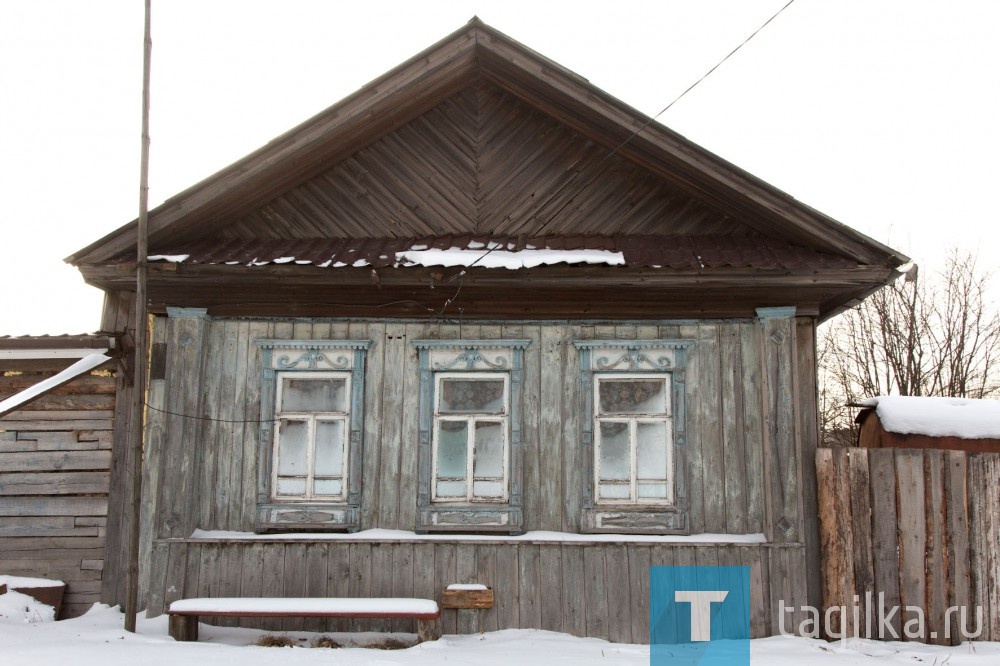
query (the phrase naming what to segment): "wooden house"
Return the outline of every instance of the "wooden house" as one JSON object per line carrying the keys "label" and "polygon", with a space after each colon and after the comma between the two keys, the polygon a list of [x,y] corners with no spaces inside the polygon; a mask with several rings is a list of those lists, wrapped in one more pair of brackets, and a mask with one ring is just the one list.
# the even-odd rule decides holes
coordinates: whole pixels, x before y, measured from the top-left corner
{"label": "wooden house", "polygon": [[[485,611],[445,611],[444,632],[529,626],[639,643],[648,639],[648,567],[663,564],[740,564],[752,567],[754,635],[777,632],[778,602],[819,605],[819,558],[813,456],[817,441],[815,326],[893,279],[907,258],[793,199],[630,108],[559,65],[474,19],[465,27],[245,158],[163,203],[149,215],[150,380],[146,426],[141,578],[142,603],[155,615],[174,599],[195,596],[437,596],[450,583],[482,583],[494,589],[496,605]],[[104,328],[124,333],[133,326],[136,226],[134,221],[68,258],[89,282],[107,292]],[[126,533],[120,531],[106,559],[105,600],[123,599]],[[123,419],[115,440],[115,465],[123,464],[129,423]],[[124,493],[124,474],[113,473],[112,496]],[[131,388],[122,381],[118,404],[128,405]]]}
{"label": "wooden house", "polygon": [[103,335],[0,338],[0,574],[63,581],[66,585],[64,596],[44,599],[48,603],[61,602],[61,617],[76,617],[100,601],[105,542],[116,384],[114,361],[105,355],[115,347],[115,339]]}
{"label": "wooden house", "polygon": [[957,398],[917,396],[882,396],[866,400],[859,404],[861,410],[855,420],[859,427],[857,447],[866,448],[930,449],[990,453],[1000,453],[1000,401]]}

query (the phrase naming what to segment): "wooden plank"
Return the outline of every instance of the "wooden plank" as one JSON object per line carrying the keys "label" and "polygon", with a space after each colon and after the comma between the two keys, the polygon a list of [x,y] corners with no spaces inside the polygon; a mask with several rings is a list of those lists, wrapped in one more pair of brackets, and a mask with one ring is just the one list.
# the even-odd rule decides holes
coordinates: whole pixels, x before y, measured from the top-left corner
{"label": "wooden plank", "polygon": [[184,543],[174,542],[168,545],[167,561],[163,589],[163,603],[164,609],[168,609],[172,602],[190,595],[192,593],[185,588],[185,584],[187,565],[188,545]]}
{"label": "wooden plank", "polygon": [[[323,597],[334,596],[327,591],[328,580],[328,567],[331,544],[325,543],[307,543],[305,547],[305,576],[303,597]],[[303,626],[304,631],[321,632],[326,629],[327,622],[321,618],[305,618]],[[334,544],[332,548],[338,548]]]}
{"label": "wooden plank", "polygon": [[[456,546],[455,559],[455,566],[456,582],[464,584],[469,583],[480,583],[477,573],[476,554],[476,546],[462,543]],[[480,616],[478,610],[457,610],[457,633],[463,634],[480,633]]]}
{"label": "wooden plank", "polygon": [[404,363],[401,399],[402,419],[401,431],[400,474],[398,481],[399,504],[398,513],[395,519],[398,529],[410,530],[416,523],[416,500],[418,489],[418,450],[419,416],[420,378],[418,368],[418,351],[409,345],[408,340],[421,339],[425,338],[427,327],[422,324],[408,324],[404,332],[407,340],[403,345]]}
{"label": "wooden plank", "polygon": [[[233,473],[239,475],[240,487],[238,507],[242,509],[236,513],[231,507],[231,515],[235,513],[239,514],[238,529],[253,530],[257,521],[258,469],[260,449],[268,444],[260,442],[260,426],[252,423],[246,423],[243,432],[241,463],[242,470],[234,466]],[[246,379],[243,385],[245,392],[241,412],[237,409],[235,413],[240,414],[247,420],[260,419],[265,407],[261,405],[261,393],[263,356],[255,343],[256,340],[270,337],[272,333],[269,323],[255,321],[246,325],[245,334],[247,339],[246,356]],[[267,410],[273,409],[269,404]]]}
{"label": "wooden plank", "polygon": [[114,429],[114,419],[109,417],[89,419],[55,420],[38,420],[37,416],[45,413],[39,412],[31,412],[36,418],[32,420],[6,420],[2,421],[5,429],[9,429],[13,426],[19,430],[30,431],[77,431],[81,430],[92,431],[109,431]]}
{"label": "wooden plank", "polygon": [[697,374],[689,373],[687,377],[688,385],[693,382],[697,385],[700,398],[687,404],[687,408],[693,412],[701,446],[704,524],[704,531],[712,533],[726,532],[726,513],[727,505],[725,493],[726,470],[719,415],[723,413],[720,383],[721,376],[719,334],[717,325],[698,326],[698,340],[697,344],[699,363]]}
{"label": "wooden plank", "polygon": [[744,435],[742,358],[740,339],[740,327],[737,323],[720,326],[721,384],[722,443],[723,447],[724,493],[726,505],[726,515],[725,532],[731,534],[742,534],[747,532],[746,508],[747,504],[747,464]]}
{"label": "wooden plank", "polygon": [[[945,488],[946,526],[947,536],[946,541],[949,588],[948,606],[970,608],[972,604],[970,559],[969,502],[967,495],[967,454],[959,451],[946,451],[945,456],[946,468],[944,474]],[[959,644],[962,640],[960,632],[960,616],[953,614],[949,624],[945,629],[949,634],[953,645]]]}
{"label": "wooden plank", "polygon": [[[284,545],[284,570],[283,579],[284,587],[281,596],[294,597],[306,597],[306,549],[304,543],[290,542]],[[281,623],[283,631],[302,631],[304,627],[304,618],[284,618]],[[392,568],[385,569],[387,576]]]}
{"label": "wooden plank", "polygon": [[215,514],[216,492],[219,487],[218,470],[219,460],[224,457],[219,450],[225,425],[218,420],[224,418],[220,408],[223,386],[223,359],[225,354],[223,336],[226,322],[218,321],[206,322],[204,335],[206,351],[201,368],[202,376],[197,415],[207,417],[196,420],[197,448],[187,450],[187,455],[196,455],[198,463],[197,470],[196,495],[191,507],[199,526],[205,529],[214,529],[218,525]]}
{"label": "wooden plank", "polygon": [[[265,545],[261,543],[242,544],[239,549],[240,555],[240,596],[251,598],[264,596],[262,591],[263,579],[265,575],[270,576],[272,572],[265,572]],[[245,626],[242,622],[239,626]]]}
{"label": "wooden plank", "polygon": [[563,421],[561,429],[562,471],[562,525],[560,529],[567,532],[579,532],[584,488],[594,483],[591,478],[585,478],[585,471],[591,464],[586,458],[594,456],[592,449],[583,447],[581,439],[581,419],[585,417],[581,401],[581,389],[579,352],[571,341],[581,339],[581,327],[570,327],[567,331],[568,338],[566,344],[562,370],[562,379]]}
{"label": "wooden plank", "polygon": [[112,433],[105,431],[15,431],[0,432],[0,441],[4,441],[3,450],[10,453],[44,451],[88,451],[102,449],[111,450]]}
{"label": "wooden plank", "polygon": [[[21,422],[47,422],[52,421],[67,422],[93,420],[113,420],[113,411],[105,409],[97,410],[48,410],[44,411],[30,410],[20,410],[7,413],[2,419],[6,427],[13,426],[18,429]],[[59,427],[58,430],[69,430],[74,428]],[[46,427],[41,430],[51,429]]]}
{"label": "wooden plank", "polygon": [[586,617],[586,636],[609,640],[609,620],[608,583],[606,573],[604,548],[596,545],[587,545],[582,547],[584,560],[583,579],[585,605],[583,609]]}
{"label": "wooden plank", "polygon": [[[900,603],[900,561],[899,557],[895,454],[892,449],[867,449],[871,486],[871,501],[874,583],[876,591],[883,595],[886,608],[898,607]],[[888,623],[892,631],[879,629],[888,639],[901,637],[902,624],[900,614],[896,613]]]}
{"label": "wooden plank", "polygon": [[[158,495],[159,469],[163,445],[162,420],[152,417],[155,409],[164,409],[164,381],[159,379],[149,380],[147,391],[147,404],[151,406],[147,411],[146,427],[144,435],[144,444],[140,514],[139,565],[140,572],[149,572],[153,566],[157,513],[156,499]],[[159,578],[149,578],[143,573],[139,574],[139,591],[137,607],[143,608],[143,600],[150,590],[146,588],[147,580],[158,580],[162,585],[162,572],[158,572]],[[152,341],[156,345],[156,331],[154,327]]]}
{"label": "wooden plank", "polygon": [[106,495],[109,489],[110,475],[108,471],[87,471],[83,472],[23,473],[8,474],[0,472],[0,496],[49,495]]}
{"label": "wooden plank", "polygon": [[[352,547],[348,544],[338,544],[334,542],[329,545],[327,568],[327,580],[325,586],[328,595],[332,597],[350,597],[351,569],[351,562],[350,555]],[[326,627],[328,631],[345,632],[350,630],[350,621],[345,619],[335,619],[327,622]]]}
{"label": "wooden plank", "polygon": [[165,583],[169,548],[166,542],[154,541],[151,546],[150,564],[145,575],[140,576],[140,582],[139,607],[144,607],[149,618],[160,616],[166,609],[164,603],[164,594],[166,587]]}
{"label": "wooden plank", "polygon": [[[561,580],[559,576],[560,555],[558,546],[540,546],[532,544],[519,544],[518,549],[517,589],[510,591],[515,597],[518,608],[519,628],[543,628],[551,630],[551,626],[559,626],[559,618],[560,610],[559,599]],[[545,623],[543,607],[546,601],[552,603],[552,595],[556,601],[554,608],[550,610],[552,624],[548,627]],[[546,573],[550,577],[550,581],[545,580]],[[549,567],[546,572],[545,565]]]}
{"label": "wooden plank", "polygon": [[538,516],[532,523],[538,525],[536,529],[557,531],[562,529],[562,479],[564,468],[561,451],[564,408],[563,399],[563,367],[566,362],[567,346],[571,344],[567,337],[566,328],[558,326],[543,326],[541,330],[540,351],[541,370],[539,391],[538,438],[534,445],[538,448],[539,497],[537,506]]}
{"label": "wooden plank", "polygon": [[944,626],[945,615],[948,604],[948,589],[950,585],[945,558],[946,538],[944,490],[944,452],[930,450],[924,452],[925,516],[926,533],[925,570],[925,611],[926,629],[929,633],[925,641],[939,645],[950,644],[950,640],[946,641]]}
{"label": "wooden plank", "polygon": [[[266,543],[264,548],[262,569],[263,573],[260,591],[261,597],[279,597],[286,596],[286,589],[284,577],[280,575],[273,575],[279,572],[284,572],[286,559],[285,554],[286,544],[280,542]],[[269,631],[281,631],[283,625],[280,618],[261,618],[252,624]]]}
{"label": "wooden plank", "polygon": [[441,591],[445,586],[438,582],[435,561],[435,543],[419,543],[414,545],[413,552],[413,588],[412,593],[415,598],[437,599]]}
{"label": "wooden plank", "polygon": [[[446,543],[435,543],[434,554],[434,562],[436,586],[442,589],[450,584],[458,582],[456,555],[456,545]],[[457,622],[457,611],[442,612],[442,631],[446,634],[453,634],[458,633]],[[434,598],[438,598],[436,592]]]}
{"label": "wooden plank", "polygon": [[[399,508],[402,501],[412,505],[413,499],[409,497],[404,499],[399,496],[402,441],[403,396],[399,389],[404,383],[405,358],[408,346],[405,337],[405,327],[400,324],[387,324],[383,340],[384,361],[380,375],[369,369],[369,378],[380,384],[381,400],[381,435],[378,440],[380,464],[377,490],[379,494],[377,526],[390,529],[411,529],[412,525],[400,525],[399,520]],[[375,477],[365,477],[365,482],[369,484]]]}
{"label": "wooden plank", "polygon": [[[847,469],[840,472],[849,474],[850,519],[853,525],[852,535],[853,591],[860,599],[858,635],[868,638],[874,638],[871,631],[876,631],[879,623],[877,610],[873,614],[874,618],[867,615],[866,595],[871,594],[873,599],[877,601],[879,591],[876,587],[872,545],[873,543],[871,513],[871,482],[866,449],[850,449],[846,451],[847,459]],[[838,519],[842,521],[847,518],[842,516]]]}
{"label": "wooden plank", "polygon": [[[375,542],[371,547],[371,566],[370,570],[371,584],[371,597],[392,597],[393,583],[393,552],[396,544]],[[392,631],[391,620],[379,619],[370,623],[370,631],[385,632]]]}
{"label": "wooden plank", "polygon": [[519,556],[521,548],[515,544],[507,544],[495,547],[496,553],[496,573],[493,585],[498,629],[514,629],[520,627],[519,610]]}
{"label": "wooden plank", "polygon": [[88,470],[110,470],[111,452],[107,450],[85,451],[62,451],[19,453],[0,453],[0,468],[9,473],[20,472],[38,472]]}
{"label": "wooden plank", "polygon": [[[382,421],[383,417],[382,387],[379,381],[366,381],[364,393],[364,452],[362,468],[362,478],[369,491],[362,492],[360,519],[362,525],[377,527],[380,514],[378,508],[380,471],[382,467],[381,452]],[[368,339],[383,343],[373,345],[366,355],[366,373],[369,378],[381,378],[385,371],[384,355],[385,351],[385,324],[372,323],[368,325],[351,322],[348,334],[359,339]],[[391,479],[387,482],[396,483],[395,479]]]}
{"label": "wooden plank", "polygon": [[641,619],[634,615],[636,603],[632,598],[630,580],[635,577],[642,579],[642,572],[631,572],[629,565],[629,547],[622,545],[604,547],[605,567],[607,586],[608,631],[609,638],[612,642],[629,643],[636,642],[633,638],[632,626]]}
{"label": "wooden plank", "polygon": [[630,602],[628,615],[632,633],[631,642],[642,644],[649,644],[650,581],[650,572],[652,547],[633,544],[627,547],[628,565],[628,579]]}
{"label": "wooden plank", "polygon": [[525,531],[540,529],[542,511],[541,498],[541,475],[543,467],[541,459],[540,425],[541,421],[541,370],[544,365],[541,354],[542,327],[525,326],[523,332],[525,338],[531,341],[524,355],[522,422],[522,488],[524,527]]}
{"label": "wooden plank", "polygon": [[771,520],[769,537],[778,542],[794,542],[801,539],[798,455],[799,445],[794,403],[795,393],[794,364],[794,332],[791,319],[765,319],[764,324],[764,357],[767,380],[765,393],[769,423],[771,492],[770,501],[773,513]]}
{"label": "wooden plank", "polygon": [[[925,492],[923,474],[923,457],[920,451],[895,450],[895,461],[898,484],[897,489],[898,499],[900,578],[900,596],[902,606],[920,606],[926,613],[925,600],[926,589],[924,560],[927,540],[925,517]],[[902,610],[902,621],[904,628],[908,622],[917,618],[916,613]]]}
{"label": "wooden plank", "polygon": [[[414,585],[414,551],[413,544],[401,543],[393,545],[392,554],[391,589],[391,596],[401,598],[412,597]],[[409,632],[413,630],[413,622],[408,620],[392,620],[392,631],[401,632]]]}
{"label": "wooden plank", "polygon": [[107,497],[9,497],[0,502],[0,516],[54,516],[65,515],[88,516],[107,516],[108,502]]}
{"label": "wooden plank", "polygon": [[[562,632],[577,636],[589,636],[588,627],[588,599],[586,595],[587,579],[585,568],[584,554],[585,546],[564,544],[561,547],[562,561],[561,565],[562,625]],[[545,608],[543,605],[543,623],[546,623]]]}
{"label": "wooden plank", "polygon": [[[703,441],[700,417],[702,413],[697,407],[704,399],[711,399],[706,396],[701,378],[702,373],[701,366],[709,361],[703,360],[705,353],[698,344],[687,351],[686,384],[687,393],[686,397],[687,417],[688,421],[686,425],[687,494],[689,503],[690,533],[705,533],[705,493],[704,489],[705,467],[703,460]],[[685,339],[699,340],[700,335],[698,326],[680,326],[680,336]]]}
{"label": "wooden plank", "polygon": [[[983,632],[978,640],[997,640],[1000,636],[1000,491],[995,480],[1000,477],[1000,454],[969,454],[968,459],[968,489],[970,504],[970,542],[972,577],[973,605],[984,608]],[[971,629],[975,622],[970,616],[969,624]],[[974,616],[974,610],[969,615]]]}
{"label": "wooden plank", "polygon": [[[478,582],[492,588],[497,589],[497,546],[492,544],[479,544],[476,550],[476,576]],[[498,613],[498,606],[495,604],[489,608],[478,610],[480,621],[480,631],[495,631],[499,628]]]}
{"label": "wooden plank", "polygon": [[[533,622],[532,626],[554,631],[566,631],[566,624],[564,620],[564,612],[567,602],[573,602],[567,597],[575,597],[578,602],[582,598],[574,591],[567,592],[564,587],[566,577],[564,556],[572,558],[571,554],[567,554],[562,546],[554,545],[539,545],[537,553],[537,572],[523,569],[531,578],[521,584],[532,584],[536,586],[527,592],[531,598],[529,610]],[[522,622],[524,618],[525,605],[522,599]],[[583,608],[576,610],[582,616]],[[577,626],[570,622],[570,627]],[[582,626],[582,619],[578,625]]]}

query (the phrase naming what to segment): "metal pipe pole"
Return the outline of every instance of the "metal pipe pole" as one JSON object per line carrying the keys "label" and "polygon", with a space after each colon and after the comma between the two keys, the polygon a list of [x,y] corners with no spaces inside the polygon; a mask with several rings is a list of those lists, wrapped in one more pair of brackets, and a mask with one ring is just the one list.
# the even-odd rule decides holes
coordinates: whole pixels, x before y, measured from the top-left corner
{"label": "metal pipe pole", "polygon": [[147,364],[146,344],[147,336],[147,279],[148,233],[147,229],[148,209],[148,171],[150,138],[149,130],[151,35],[151,0],[145,0],[143,67],[142,113],[138,231],[137,235],[135,321],[134,374],[130,448],[131,452],[131,481],[129,499],[131,507],[128,532],[129,538],[124,627],[128,632],[135,632],[138,596],[139,554],[144,422]]}

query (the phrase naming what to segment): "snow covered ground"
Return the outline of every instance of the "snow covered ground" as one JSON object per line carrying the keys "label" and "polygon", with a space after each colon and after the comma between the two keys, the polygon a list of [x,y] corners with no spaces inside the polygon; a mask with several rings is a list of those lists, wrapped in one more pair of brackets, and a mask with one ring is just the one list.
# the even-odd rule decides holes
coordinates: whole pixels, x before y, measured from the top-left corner
{"label": "snow covered ground", "polygon": [[[401,650],[338,648],[332,655],[329,648],[293,648],[259,647],[254,644],[265,631],[202,626],[198,643],[177,643],[168,637],[166,616],[148,620],[140,616],[135,636],[122,630],[123,617],[117,608],[97,605],[81,618],[56,622],[26,622],[23,617],[0,617],[0,661],[4,666],[72,664],[76,666],[134,664],[146,666],[193,666],[227,664],[246,666],[289,666],[319,664],[428,666],[432,664],[505,665],[585,666],[603,664],[648,665],[649,649],[645,646],[618,644],[537,630],[508,630],[477,635],[453,636]],[[840,666],[890,664],[941,666],[983,666],[1000,664],[1000,643],[979,643],[947,648],[908,643],[851,642],[846,648],[816,640],[782,637],[752,641],[752,663],[770,666]],[[303,646],[308,646],[316,634],[292,632],[287,635]],[[332,634],[333,639],[366,638],[362,636]]]}

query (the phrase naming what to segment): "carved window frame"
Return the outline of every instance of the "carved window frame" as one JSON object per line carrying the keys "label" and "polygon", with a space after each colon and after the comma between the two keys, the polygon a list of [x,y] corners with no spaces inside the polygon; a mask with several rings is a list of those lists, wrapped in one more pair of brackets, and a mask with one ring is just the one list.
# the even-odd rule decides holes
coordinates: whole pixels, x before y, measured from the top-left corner
{"label": "carved window frame", "polygon": [[[420,380],[418,445],[418,483],[416,532],[496,532],[518,534],[523,531],[522,470],[522,407],[524,388],[523,357],[530,340],[514,339],[491,340],[415,340],[410,343],[418,352]],[[435,478],[433,447],[438,385],[440,376],[455,377],[465,375],[482,377],[507,375],[507,484],[505,500],[478,500],[472,501],[434,500],[432,490]]]}
{"label": "carved window frame", "polygon": [[[369,340],[257,340],[262,356],[260,441],[258,464],[257,505],[257,532],[320,530],[355,531],[359,530],[362,483],[365,361],[367,353],[373,343]],[[348,378],[347,434],[345,440],[347,462],[343,472],[346,477],[345,492],[341,498],[328,500],[281,499],[276,497],[274,466],[277,445],[276,428],[278,380],[282,377],[293,377],[300,374],[303,378],[312,375],[317,378],[339,374]]]}
{"label": "carved window frame", "polygon": [[[582,410],[580,431],[585,463],[584,486],[581,490],[583,507],[580,524],[581,531],[587,533],[689,534],[689,505],[686,480],[686,387],[685,372],[688,350],[695,344],[692,340],[664,339],[660,340],[601,340],[573,341],[579,353]],[[595,430],[598,415],[595,402],[597,382],[602,378],[639,378],[643,376],[668,377],[671,400],[670,426],[671,430],[672,500],[602,501],[596,499],[597,493]]]}

